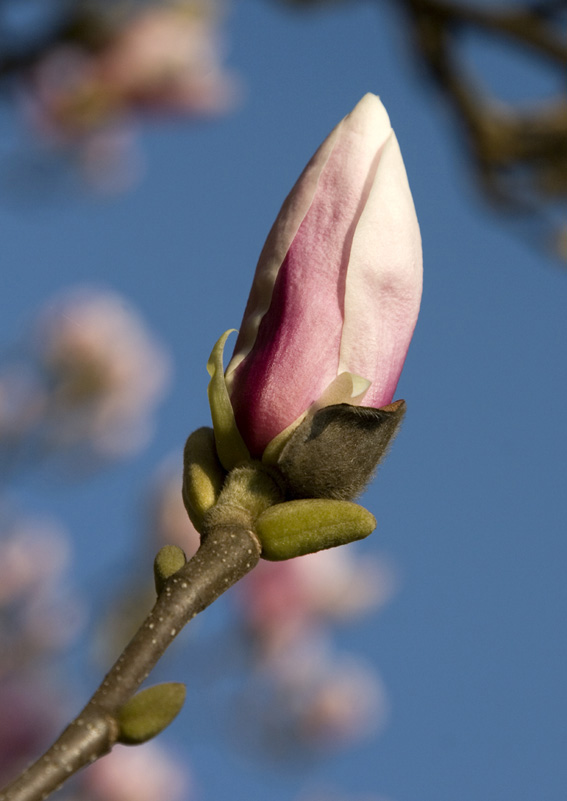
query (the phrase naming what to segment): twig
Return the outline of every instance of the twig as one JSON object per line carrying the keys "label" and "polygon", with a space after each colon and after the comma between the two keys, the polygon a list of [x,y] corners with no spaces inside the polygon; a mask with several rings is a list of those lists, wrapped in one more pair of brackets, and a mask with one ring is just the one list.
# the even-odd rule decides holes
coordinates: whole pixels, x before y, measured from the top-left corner
{"label": "twig", "polygon": [[195,556],[166,581],[153,609],[84,709],[66,729],[46,753],[20,776],[0,792],[0,801],[42,801],[81,768],[110,751],[118,736],[117,714],[139,687],[184,625],[251,570],[260,558],[260,545],[254,533],[241,525],[216,525],[204,538],[201,546]]}
{"label": "twig", "polygon": [[473,25],[497,33],[507,35],[537,49],[541,55],[557,60],[564,66],[567,62],[567,40],[556,35],[551,26],[545,22],[537,12],[537,8],[485,8],[457,3],[452,3],[447,0],[401,0],[407,9],[417,17],[424,15],[436,19],[439,23],[453,25]]}
{"label": "twig", "polygon": [[550,235],[554,237],[550,206],[567,196],[567,98],[564,91],[545,104],[534,104],[532,108],[518,107],[500,101],[483,88],[480,81],[465,61],[459,47],[459,34],[472,28],[500,38],[506,37],[521,46],[527,47],[560,69],[567,67],[567,37],[560,34],[561,12],[565,10],[565,2],[531,2],[520,8],[486,7],[443,0],[397,0],[407,13],[418,50],[434,81],[446,94],[463,129],[471,156],[476,166],[479,183],[489,199],[503,209],[544,219],[549,216]]}

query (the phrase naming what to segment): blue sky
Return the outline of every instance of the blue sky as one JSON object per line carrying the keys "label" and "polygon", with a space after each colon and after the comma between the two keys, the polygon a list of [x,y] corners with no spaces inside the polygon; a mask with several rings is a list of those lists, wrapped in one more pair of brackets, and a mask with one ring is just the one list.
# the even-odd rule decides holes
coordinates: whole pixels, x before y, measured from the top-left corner
{"label": "blue sky", "polygon": [[[293,799],[304,784],[335,786],[346,794],[378,793],[394,801],[564,800],[567,772],[565,757],[566,559],[565,517],[566,273],[481,205],[444,102],[422,81],[397,15],[389,5],[344,4],[300,14],[278,4],[248,0],[233,4],[225,24],[231,66],[240,73],[247,89],[241,107],[232,115],[213,123],[148,125],[141,135],[149,166],[144,183],[133,193],[107,200],[70,193],[48,203],[20,204],[1,198],[2,340],[11,343],[46,297],[71,284],[88,283],[124,292],[174,355],[175,375],[171,392],[160,410],[156,438],[141,458],[77,488],[63,489],[36,482],[21,495],[29,508],[61,515],[73,533],[77,580],[103,602],[105,571],[124,562],[137,543],[141,488],[163,456],[180,449],[189,431],[208,422],[205,363],[212,345],[226,328],[238,326],[260,248],[283,199],[316,146],[367,90],[382,97],[400,142],[422,230],[425,269],[423,308],[397,394],[409,403],[404,429],[363,502],[377,517],[378,529],[360,549],[387,555],[397,565],[402,581],[398,596],[382,614],[338,632],[338,642],[374,663],[385,682],[392,708],[390,724],[381,736],[313,766],[309,773],[273,771],[229,750],[226,742],[196,735],[209,699],[193,697],[169,735],[178,754],[190,754],[203,798]],[[502,61],[501,91],[516,92],[516,79]],[[5,153],[19,134],[3,112]],[[480,53],[498,67],[500,55]]]}

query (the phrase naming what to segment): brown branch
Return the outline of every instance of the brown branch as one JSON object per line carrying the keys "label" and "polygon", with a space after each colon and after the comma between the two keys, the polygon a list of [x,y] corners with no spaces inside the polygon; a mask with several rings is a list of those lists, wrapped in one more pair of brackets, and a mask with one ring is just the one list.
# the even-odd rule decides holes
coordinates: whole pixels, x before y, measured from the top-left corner
{"label": "brown branch", "polygon": [[242,526],[221,524],[212,527],[195,556],[183,567],[166,581],[151,612],[83,710],[65,730],[51,748],[20,777],[0,791],[0,801],[41,801],[81,768],[110,751],[118,736],[117,713],[132,696],[185,624],[209,605],[253,568],[260,558],[260,545],[253,532]]}
{"label": "brown branch", "polygon": [[115,36],[120,24],[129,8],[125,5],[118,14],[108,15],[108,6],[103,4],[76,2],[59,21],[58,25],[45,27],[39,34],[35,28],[31,31],[30,42],[18,41],[16,47],[10,48],[10,31],[2,29],[2,20],[0,15],[0,80],[16,76],[29,70],[51,50],[58,46],[69,44],[76,45],[88,52],[95,52],[105,47]]}
{"label": "brown branch", "polygon": [[545,212],[545,203],[567,197],[567,95],[560,93],[555,99],[528,109],[505,104],[485,91],[474,74],[461,57],[458,45],[459,35],[465,29],[475,27],[491,35],[505,36],[545,57],[564,70],[567,66],[567,36],[561,38],[551,23],[559,6],[535,5],[512,9],[500,8],[485,8],[443,0],[399,0],[408,15],[418,50],[434,81],[444,92],[456,111],[457,120],[461,123],[473,159],[476,165],[479,182],[490,199],[512,210],[540,216]]}
{"label": "brown branch", "polygon": [[567,65],[567,38],[562,39],[556,35],[552,27],[533,10],[528,8],[500,9],[495,8],[489,9],[457,3],[452,3],[447,0],[400,0],[415,17],[426,16],[444,25],[449,25],[455,28],[465,25],[473,25],[499,34],[503,34],[535,48],[544,56],[559,61],[562,66]]}

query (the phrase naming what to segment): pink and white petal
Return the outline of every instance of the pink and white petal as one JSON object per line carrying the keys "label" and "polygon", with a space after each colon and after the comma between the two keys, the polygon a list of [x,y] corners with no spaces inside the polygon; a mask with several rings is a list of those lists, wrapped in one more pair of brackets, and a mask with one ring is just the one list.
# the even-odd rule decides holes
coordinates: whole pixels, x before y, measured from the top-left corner
{"label": "pink and white petal", "polygon": [[286,199],[269,233],[260,255],[247,304],[232,358],[226,370],[227,385],[231,388],[232,374],[253,347],[261,321],[270,306],[277,275],[314,197],[320,176],[332,151],[339,127],[340,122],[314,154]]}
{"label": "pink and white petal", "polygon": [[372,188],[359,220],[352,243],[345,295],[345,319],[341,344],[340,370],[347,370],[372,379],[372,384],[364,399],[364,405],[378,407],[391,403],[418,315],[422,286],[422,261],[420,231],[402,157],[393,132],[384,146]]}
{"label": "pink and white petal", "polygon": [[279,270],[272,294],[270,307],[261,319],[253,346],[246,359],[233,371],[232,398],[238,426],[253,452],[260,454],[265,446],[313,403],[337,375],[340,343],[343,326],[343,298],[351,239],[359,212],[361,196],[367,193],[368,174],[376,155],[376,137],[369,136],[367,115],[359,114],[345,120],[335,139],[336,143],[320,175],[311,204]]}
{"label": "pink and white petal", "polygon": [[[389,117],[380,100],[372,94],[367,94],[343,120],[339,123],[314,154],[286,199],[268,236],[260,256],[233,356],[226,372],[227,383],[230,389],[233,371],[252,349],[260,323],[270,306],[277,275],[307,213],[316,194],[322,191],[318,184],[323,171],[328,175],[327,162],[335,150],[344,149],[351,152],[354,146],[356,159],[363,168],[370,165],[378,150],[391,131]],[[332,172],[335,179],[326,180],[325,192],[331,192],[330,203],[333,215],[341,213],[341,192],[357,195],[361,187],[350,186],[353,175],[337,173],[333,167]]]}

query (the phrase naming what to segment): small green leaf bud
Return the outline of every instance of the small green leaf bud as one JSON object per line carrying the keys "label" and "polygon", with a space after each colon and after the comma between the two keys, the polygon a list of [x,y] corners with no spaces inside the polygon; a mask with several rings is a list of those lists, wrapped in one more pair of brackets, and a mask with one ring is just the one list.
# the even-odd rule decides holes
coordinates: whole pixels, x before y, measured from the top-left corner
{"label": "small green leaf bud", "polygon": [[117,742],[128,745],[134,745],[143,743],[157,735],[171,723],[180,711],[185,701],[186,689],[182,683],[169,682],[156,685],[141,691],[122,706],[117,715],[117,720],[119,731]]}
{"label": "small green leaf bud", "polygon": [[262,557],[268,560],[279,561],[340,545],[366,537],[375,529],[376,523],[374,516],[363,507],[352,502],[328,499],[306,499],[286,502],[272,506],[260,515],[256,522],[255,530],[262,546]]}
{"label": "small green leaf bud", "polygon": [[173,545],[166,545],[161,548],[155,558],[154,563],[154,577],[157,594],[160,594],[167,579],[175,573],[185,565],[187,560],[184,552],[180,547]]}
{"label": "small green leaf bud", "polygon": [[187,440],[184,451],[183,500],[190,519],[197,530],[201,533],[204,514],[216,503],[224,482],[226,474],[217,456],[213,429],[208,427],[202,427],[193,432]]}

